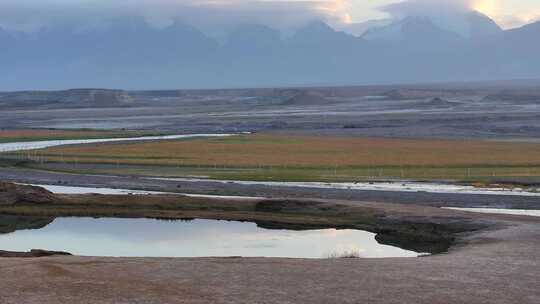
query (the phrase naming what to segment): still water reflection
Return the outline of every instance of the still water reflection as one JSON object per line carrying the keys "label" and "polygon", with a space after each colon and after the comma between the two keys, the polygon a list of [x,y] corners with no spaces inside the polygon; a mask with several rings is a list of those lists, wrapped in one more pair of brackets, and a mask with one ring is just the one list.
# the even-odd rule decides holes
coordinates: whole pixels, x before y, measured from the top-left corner
{"label": "still water reflection", "polygon": [[263,229],[252,223],[209,220],[177,221],[167,221],[147,219],[122,219],[58,218],[48,226],[37,230],[21,230],[8,234],[0,235],[0,250],[25,251],[35,248],[66,251],[77,255],[94,256],[151,257],[195,257],[222,256],[313,258],[321,258],[353,252],[361,257],[371,258],[378,257],[418,257],[416,252],[408,251],[395,247],[378,244],[372,233],[359,230],[338,230],[332,229],[301,231]]}

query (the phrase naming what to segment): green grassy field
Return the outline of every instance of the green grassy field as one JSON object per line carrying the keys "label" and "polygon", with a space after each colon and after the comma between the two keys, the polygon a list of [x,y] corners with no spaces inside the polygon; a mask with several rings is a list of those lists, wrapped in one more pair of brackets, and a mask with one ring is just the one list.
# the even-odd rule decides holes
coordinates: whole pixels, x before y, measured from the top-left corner
{"label": "green grassy field", "polygon": [[85,173],[173,177],[198,177],[218,179],[280,181],[355,181],[381,179],[406,179],[429,180],[445,179],[465,181],[483,181],[506,178],[518,180],[540,177],[540,144],[455,140],[415,140],[397,139],[268,135],[259,134],[220,138],[206,138],[175,141],[164,141],[58,147],[3,156],[29,160],[25,165],[43,169]]}
{"label": "green grassy field", "polygon": [[80,164],[43,164],[36,163],[25,165],[31,168],[74,173],[161,177],[181,177],[219,179],[228,180],[279,181],[348,182],[367,181],[393,179],[407,179],[427,181],[434,180],[449,180],[469,182],[486,182],[504,180],[513,181],[517,183],[535,180],[540,182],[540,166],[532,167],[472,167],[466,168],[432,167],[428,168],[408,167],[399,168],[393,167],[359,168],[336,168],[332,169],[316,168],[250,168],[188,167],[155,166],[141,165],[110,165],[106,166],[96,165],[89,167],[84,167]]}

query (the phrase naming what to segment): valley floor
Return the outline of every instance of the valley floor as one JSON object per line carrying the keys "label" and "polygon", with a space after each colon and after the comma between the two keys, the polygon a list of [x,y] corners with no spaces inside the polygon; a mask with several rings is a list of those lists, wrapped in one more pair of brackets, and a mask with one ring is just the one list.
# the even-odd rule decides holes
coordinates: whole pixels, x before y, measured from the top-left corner
{"label": "valley floor", "polygon": [[[264,92],[207,92],[156,96],[133,92],[136,99],[131,105],[104,108],[89,106],[63,108],[55,103],[16,107],[5,105],[0,114],[0,142],[31,140],[95,138],[110,137],[110,132],[84,130],[89,129],[116,130],[112,137],[134,135],[261,132],[252,136],[266,147],[278,139],[283,141],[272,150],[263,149],[265,159],[245,164],[243,158],[217,164],[205,151],[221,153],[225,149],[235,156],[245,151],[244,142],[203,143],[187,157],[202,157],[191,165],[208,165],[213,176],[201,169],[178,175],[184,162],[177,152],[187,151],[191,144],[178,142],[176,153],[168,143],[153,145],[143,144],[127,159],[124,150],[108,155],[114,145],[87,150],[89,146],[59,147],[53,155],[24,153],[0,160],[0,181],[34,184],[114,188],[209,195],[266,197],[284,201],[313,198],[326,202],[337,200],[348,207],[372,210],[371,219],[383,212],[386,225],[404,218],[414,223],[426,218],[430,224],[458,223],[461,230],[471,221],[487,229],[457,234],[458,242],[446,253],[417,258],[359,259],[322,259],[318,260],[257,258],[129,258],[62,256],[39,258],[0,258],[0,304],[112,303],[232,303],[316,303],[507,304],[540,304],[540,217],[462,212],[437,207],[540,209],[539,196],[529,196],[329,189],[216,182],[211,180],[160,180],[145,178],[151,176],[229,179],[231,175],[239,180],[297,180],[354,181],[351,177],[385,175],[371,165],[388,148],[367,149],[373,158],[354,153],[372,137],[383,143],[390,138],[404,145],[382,160],[391,159],[394,170],[387,175],[392,178],[465,180],[476,173],[486,182],[506,182],[534,187],[539,186],[540,108],[535,99],[518,101],[506,100],[498,93],[505,88],[497,86],[480,89],[444,87],[439,89],[407,90],[383,87],[374,92],[367,88],[304,88],[269,96]],[[403,160],[421,141],[445,143],[429,165],[423,164],[424,157],[408,160],[421,169],[405,172]],[[40,226],[50,223],[60,208],[39,209],[30,204],[19,208],[1,206],[9,213],[33,214],[40,219],[29,224]],[[309,161],[308,165],[323,163],[323,171],[282,171],[279,177],[272,161],[280,152],[285,166],[300,161]],[[235,171],[225,177],[219,166],[247,165],[258,168],[271,165],[271,170],[245,174]],[[126,216],[153,216],[133,209],[133,197],[125,196],[121,206]],[[335,167],[342,162],[346,166],[359,166],[342,179]],[[426,169],[439,163],[458,169],[440,172]],[[204,208],[205,199],[191,197],[192,208]],[[245,220],[245,210],[236,210],[237,214],[226,219]],[[89,213],[87,206],[80,204],[74,215]],[[139,204],[164,208],[150,200],[140,199]],[[292,145],[287,138],[297,142],[309,143],[308,148]],[[291,220],[282,214],[273,214],[272,220]],[[8,219],[0,223],[9,231],[14,223]],[[105,213],[94,216],[115,216],[109,205]],[[317,103],[310,103],[314,96],[325,97]],[[309,96],[307,102],[298,102],[298,96]],[[66,166],[67,152],[75,155]],[[166,205],[169,214],[180,211]],[[339,151],[347,151],[343,157],[334,157]],[[320,153],[306,157],[316,147]],[[139,163],[152,163],[148,166],[131,167]],[[434,147],[430,144],[426,150],[428,156]],[[67,217],[74,210],[62,210]],[[335,215],[332,225],[342,219]],[[51,162],[42,164],[46,155]],[[201,216],[201,210],[189,215]],[[35,131],[40,128],[53,129],[48,131]],[[386,95],[383,99],[368,96]],[[316,136],[323,144],[312,141]],[[223,205],[218,200],[213,207]],[[474,151],[476,160],[469,157]]]}

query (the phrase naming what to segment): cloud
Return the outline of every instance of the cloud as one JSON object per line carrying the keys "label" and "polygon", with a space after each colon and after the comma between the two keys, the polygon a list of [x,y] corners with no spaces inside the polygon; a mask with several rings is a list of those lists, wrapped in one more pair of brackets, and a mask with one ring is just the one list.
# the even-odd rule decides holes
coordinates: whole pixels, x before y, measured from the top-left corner
{"label": "cloud", "polygon": [[539,11],[528,6],[518,5],[514,6],[502,0],[407,0],[399,2],[393,3],[382,7],[381,10],[389,14],[394,18],[401,18],[413,15],[432,16],[436,16],[444,19],[455,13],[474,11],[478,11],[490,17],[504,28],[515,28],[538,20],[540,16]]}
{"label": "cloud", "polygon": [[157,26],[163,26],[176,20],[202,27],[216,25],[224,25],[242,23],[258,23],[279,28],[297,26],[310,21],[322,19],[331,22],[339,22],[348,18],[347,10],[351,2],[347,0],[243,0],[120,0],[116,1],[106,0],[1,0],[0,5],[0,25],[10,27],[27,30],[33,30],[48,24],[63,22],[95,23],[116,17],[131,16],[141,16]]}
{"label": "cloud", "polygon": [[540,20],[540,12],[535,12],[531,11],[524,14],[510,15],[494,15],[493,18],[503,27],[508,29],[520,27],[527,24],[536,22]]}
{"label": "cloud", "polygon": [[464,12],[474,10],[474,6],[476,1],[472,0],[408,0],[401,2],[393,3],[382,7],[381,10],[389,14],[395,18],[402,18],[407,16],[422,15],[433,15],[448,14],[458,12]]}

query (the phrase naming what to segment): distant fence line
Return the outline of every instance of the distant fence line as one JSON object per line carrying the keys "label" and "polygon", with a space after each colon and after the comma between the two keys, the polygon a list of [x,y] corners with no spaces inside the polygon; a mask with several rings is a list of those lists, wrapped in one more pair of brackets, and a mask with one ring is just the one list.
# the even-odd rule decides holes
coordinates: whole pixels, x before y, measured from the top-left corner
{"label": "distant fence line", "polygon": [[[287,165],[282,166],[259,164],[255,166],[232,166],[216,163],[212,165],[188,164],[181,161],[175,164],[151,164],[123,163],[119,160],[100,163],[95,164],[110,165],[118,167],[124,165],[135,166],[176,168],[180,171],[194,169],[203,171],[228,170],[243,170],[260,172],[277,173],[296,170],[308,172],[312,172],[318,176],[324,176],[330,178],[357,178],[362,179],[395,178],[405,179],[410,178],[437,178],[441,179],[450,178],[465,179],[479,177],[533,177],[540,176],[540,166],[485,166],[451,167],[416,166],[381,166],[359,167],[298,167]],[[38,150],[27,150],[14,152],[0,153],[0,160],[8,161],[25,162],[36,164],[61,164],[66,168],[76,169],[83,164],[94,164],[91,162],[85,162],[85,159],[72,156],[66,157],[62,154],[56,155],[54,160],[50,160],[50,155],[46,155]]]}

